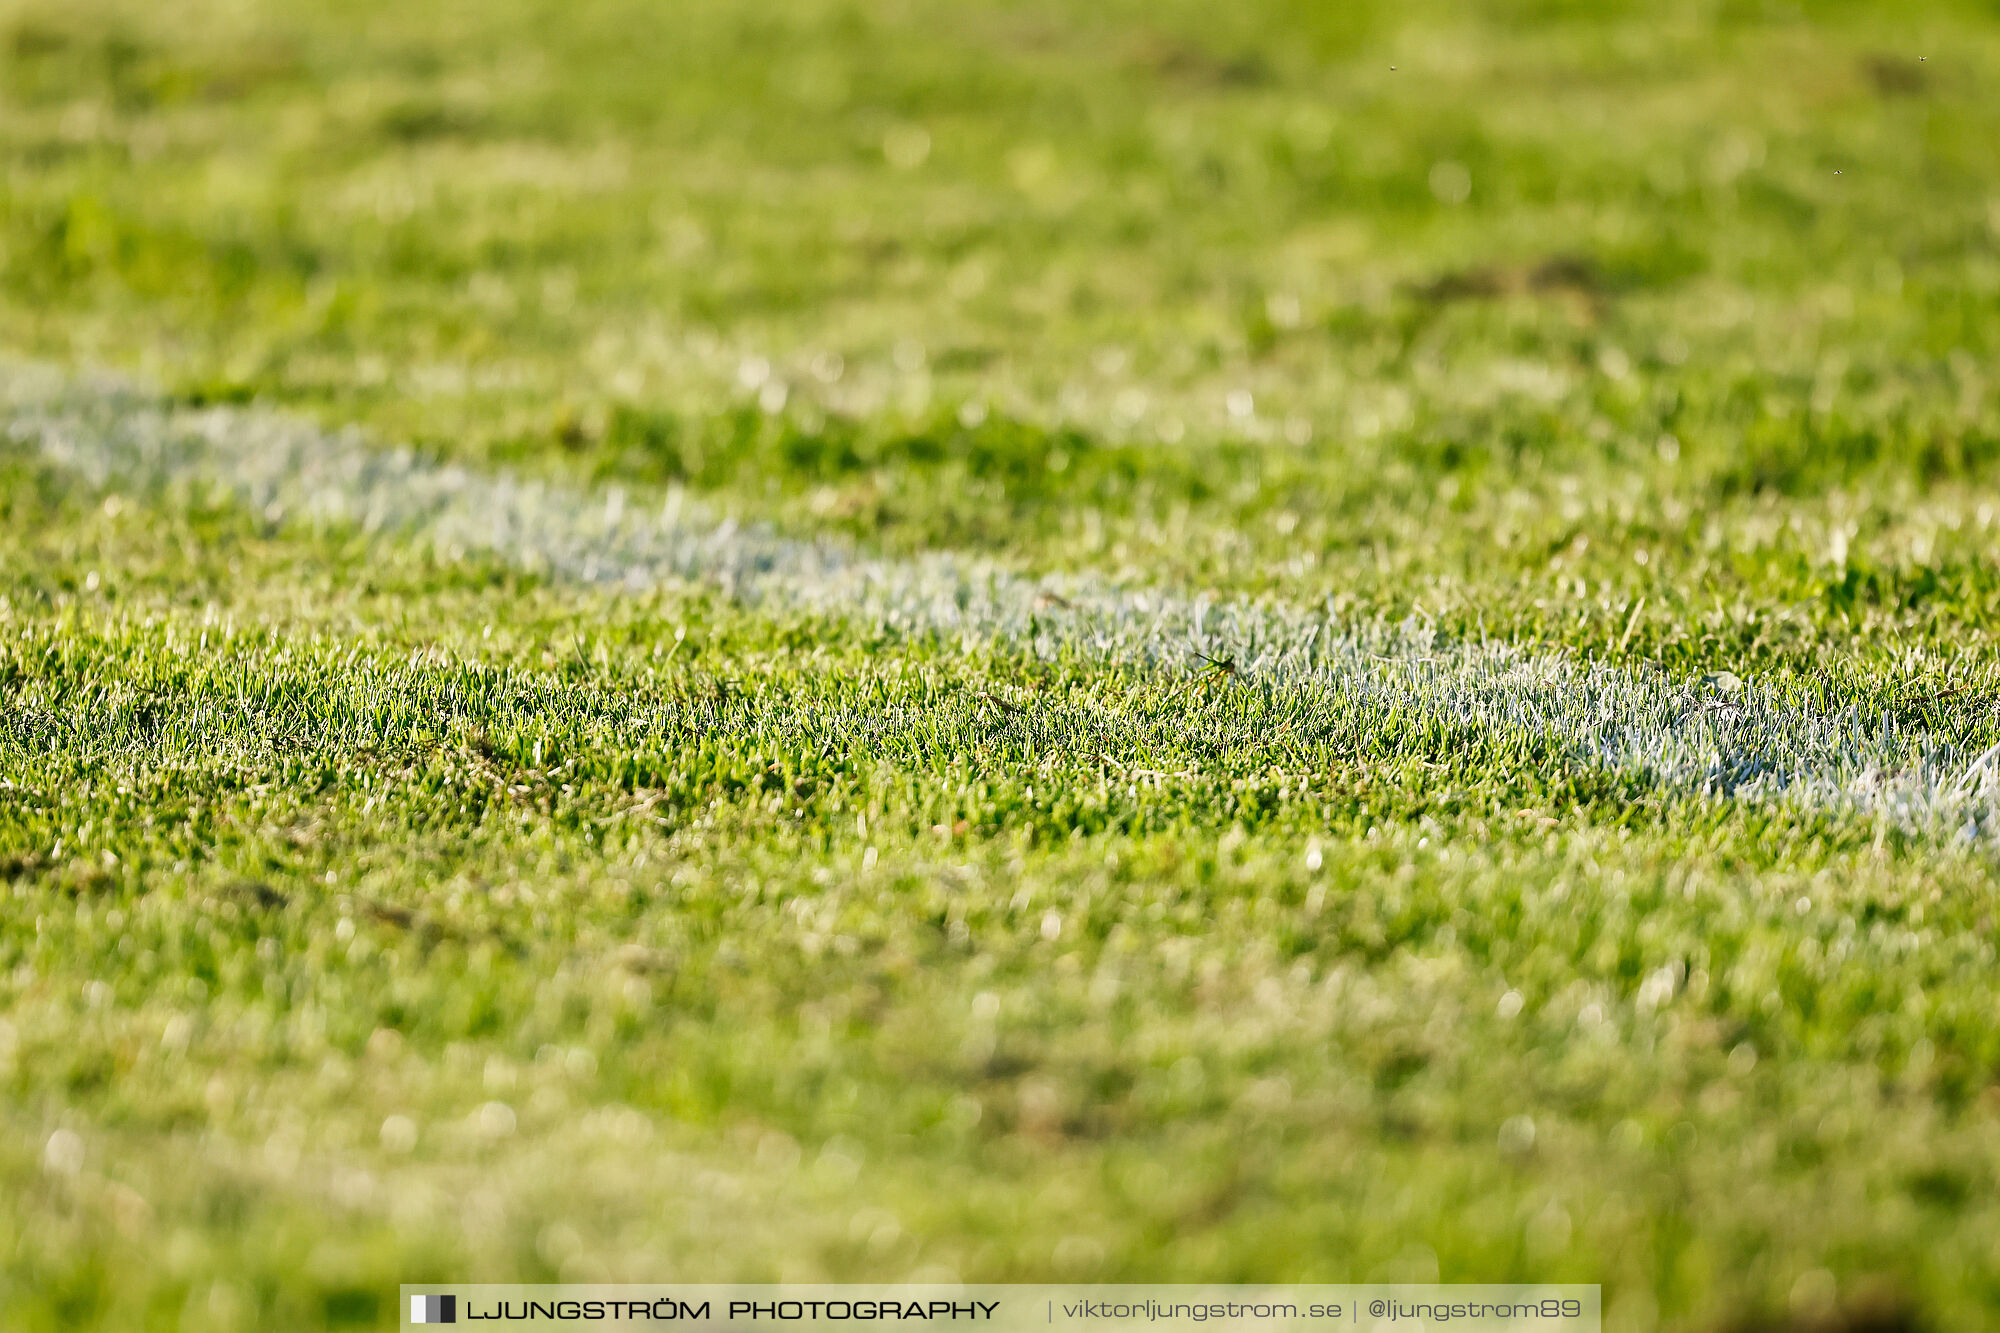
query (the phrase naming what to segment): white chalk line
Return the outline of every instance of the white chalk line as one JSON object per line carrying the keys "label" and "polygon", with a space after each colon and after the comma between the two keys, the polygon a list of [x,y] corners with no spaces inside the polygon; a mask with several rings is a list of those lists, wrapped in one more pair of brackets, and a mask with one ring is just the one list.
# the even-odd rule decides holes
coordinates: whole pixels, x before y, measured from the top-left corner
{"label": "white chalk line", "polygon": [[1687,792],[1881,818],[1938,837],[1986,841],[2000,791],[2000,746],[1970,761],[1933,735],[1850,709],[1820,713],[1796,708],[1751,682],[1727,699],[1710,698],[1662,673],[1618,668],[1491,641],[1451,641],[1419,625],[1340,625],[1324,609],[1124,590],[1090,576],[1030,582],[981,559],[940,552],[905,561],[870,557],[829,542],[796,540],[718,516],[677,490],[643,510],[618,488],[596,496],[558,485],[489,475],[372,445],[359,430],[330,431],[269,409],[179,407],[117,381],[75,379],[36,369],[0,369],[0,414],[6,436],[101,487],[115,482],[156,489],[191,483],[219,488],[270,520],[343,525],[431,541],[446,553],[482,552],[570,580],[642,588],[676,580],[713,584],[740,601],[871,620],[904,634],[966,635],[1011,640],[1045,656],[1073,650],[1104,660],[1199,669],[1203,656],[1232,660],[1240,679],[1282,690],[1312,690],[1373,718],[1418,717],[1474,732],[1551,741],[1576,760]]}

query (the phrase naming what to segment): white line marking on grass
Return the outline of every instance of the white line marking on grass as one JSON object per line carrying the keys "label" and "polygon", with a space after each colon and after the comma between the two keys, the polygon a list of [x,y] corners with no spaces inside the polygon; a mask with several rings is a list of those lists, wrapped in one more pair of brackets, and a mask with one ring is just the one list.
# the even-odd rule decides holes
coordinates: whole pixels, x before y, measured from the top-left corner
{"label": "white line marking on grass", "polygon": [[103,486],[115,480],[157,489],[215,487],[270,519],[343,524],[428,540],[448,555],[482,551],[572,580],[641,588],[679,579],[714,584],[740,600],[876,621],[901,633],[1007,639],[1048,657],[1068,652],[1193,672],[1206,656],[1231,660],[1246,686],[1310,694],[1375,726],[1428,728],[1445,744],[1468,733],[1502,748],[1566,752],[1570,758],[1686,791],[1835,812],[1874,814],[1936,836],[1984,839],[2000,789],[1999,748],[1971,763],[1934,737],[1850,710],[1812,714],[1751,685],[1722,701],[1660,673],[1594,664],[1490,641],[1450,642],[1415,624],[1340,626],[1323,610],[1119,589],[1089,576],[1036,584],[984,560],[942,553],[902,562],[869,557],[828,542],[793,540],[721,517],[676,491],[660,510],[632,505],[623,490],[594,496],[561,486],[489,476],[370,445],[358,430],[327,432],[291,416],[258,409],[186,409],[111,382],[77,382],[46,371],[0,370],[0,409],[8,436]]}

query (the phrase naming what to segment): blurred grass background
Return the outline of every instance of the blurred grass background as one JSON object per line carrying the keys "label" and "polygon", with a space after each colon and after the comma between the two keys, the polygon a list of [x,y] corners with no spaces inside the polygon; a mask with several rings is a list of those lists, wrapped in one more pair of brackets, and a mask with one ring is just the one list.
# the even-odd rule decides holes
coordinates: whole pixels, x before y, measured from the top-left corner
{"label": "blurred grass background", "polygon": [[[1994,24],[1978,6],[1590,5],[1071,5],[490,3],[469,6],[13,3],[0,41],[0,337],[19,351],[135,369],[195,400],[267,399],[464,457],[700,486],[755,512],[889,546],[1079,551],[1154,575],[1255,585],[1301,551],[1320,560],[1319,585],[1370,608],[1461,616],[1491,578],[1534,583],[1589,510],[1598,544],[1572,567],[1652,599],[1630,647],[1680,660],[1769,647],[1678,595],[1697,579],[1761,601],[1842,596],[1887,613],[1935,592],[1897,567],[1911,507],[1870,501],[1961,487],[2000,455],[1990,382],[2000,250]],[[1740,570],[1699,551],[1704,523],[1772,497],[1799,502],[1810,538]],[[1857,582],[1841,593],[1808,568],[1850,521]],[[1499,628],[1559,640],[1559,619],[1524,609]],[[1983,607],[1992,589],[1956,569],[1943,596]]]}
{"label": "blurred grass background", "polygon": [[[196,501],[109,507],[23,462],[0,470],[0,698],[8,702],[0,1087],[24,1132],[0,1139],[1,1236],[24,1327],[368,1326],[413,1267],[486,1275],[754,1275],[1606,1278],[1617,1327],[1824,1326],[1875,1290],[1974,1328],[1997,1302],[1990,866],[1871,843],[1871,831],[1689,804],[1387,728],[1310,796],[1258,754],[1159,739],[1147,762],[1187,785],[1143,795],[1078,767],[1022,782],[1002,739],[953,768],[915,742],[889,753],[842,709],[904,709],[983,736],[978,690],[1072,691],[1093,708],[1193,722],[1185,688],[978,645],[890,644],[866,627],[757,617],[684,590],[613,604],[504,571],[266,529]],[[1982,745],[1994,739],[2000,223],[2000,16],[1990,4],[864,3],[0,0],[0,343],[10,354],[133,371],[186,403],[268,403],[472,462],[574,481],[695,487],[732,512],[893,551],[972,547],[1010,563],[1407,615],[1617,662],[1757,674],[1817,705],[1866,707]],[[647,780],[680,792],[670,832],[634,828],[633,721],[663,719]],[[217,753],[165,727],[185,698],[244,711]],[[1637,998],[1671,956],[1686,1020]],[[826,783],[792,814],[773,754]],[[392,719],[407,749],[354,747]]]}

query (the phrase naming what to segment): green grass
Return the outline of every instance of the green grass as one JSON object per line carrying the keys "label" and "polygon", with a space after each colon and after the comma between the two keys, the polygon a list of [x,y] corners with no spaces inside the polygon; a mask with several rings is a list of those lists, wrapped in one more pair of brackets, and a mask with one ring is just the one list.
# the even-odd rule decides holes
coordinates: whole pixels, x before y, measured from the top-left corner
{"label": "green grass", "polygon": [[[94,486],[0,442],[0,1325],[30,1329],[382,1327],[402,1280],[1036,1279],[1602,1281],[1612,1329],[1820,1326],[1886,1304],[1925,1328],[1981,1327],[2000,1303],[2000,1061],[1992,855],[1858,813],[1713,798],[1589,764],[1537,733],[1484,733],[1127,660],[732,601],[701,584],[611,594],[349,528],[273,524],[191,487]],[[11,356],[137,373],[180,402],[278,407],[570,488],[691,489],[722,511],[895,556],[968,550],[1012,568],[1431,623],[1623,669],[1737,673],[1802,708],[1884,715],[1974,751],[1997,741],[2000,352],[2000,20],[1988,6],[1237,4],[488,3],[475,6],[0,1],[0,345]]]}

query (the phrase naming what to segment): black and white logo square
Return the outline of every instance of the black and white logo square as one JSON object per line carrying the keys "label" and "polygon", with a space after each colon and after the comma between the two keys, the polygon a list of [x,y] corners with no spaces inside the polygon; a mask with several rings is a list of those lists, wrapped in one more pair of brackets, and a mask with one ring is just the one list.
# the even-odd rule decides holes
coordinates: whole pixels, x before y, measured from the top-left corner
{"label": "black and white logo square", "polygon": [[457,1300],[455,1295],[415,1295],[411,1297],[410,1322],[414,1324],[452,1324],[457,1322]]}

